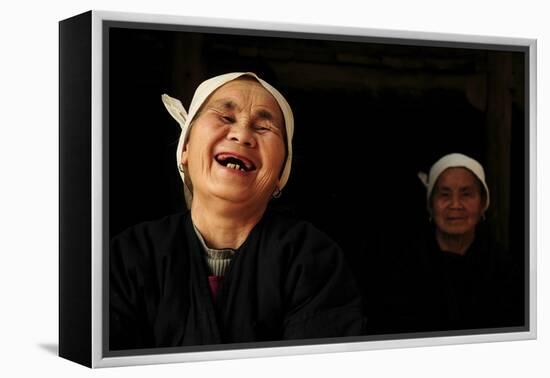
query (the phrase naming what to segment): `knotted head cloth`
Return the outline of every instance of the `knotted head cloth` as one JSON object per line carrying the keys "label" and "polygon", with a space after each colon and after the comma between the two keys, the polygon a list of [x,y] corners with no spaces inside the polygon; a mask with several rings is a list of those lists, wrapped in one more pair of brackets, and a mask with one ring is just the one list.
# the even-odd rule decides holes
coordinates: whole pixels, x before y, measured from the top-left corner
{"label": "knotted head cloth", "polygon": [[448,168],[459,167],[465,168],[472,172],[482,185],[486,195],[485,205],[483,211],[485,212],[489,206],[490,199],[488,187],[485,180],[485,173],[483,168],[479,162],[465,155],[458,153],[453,153],[444,156],[434,163],[429,172],[429,175],[423,172],[419,172],[418,176],[427,189],[427,206],[430,213],[431,213],[431,209],[430,200],[433,189],[440,175]]}
{"label": "knotted head cloth", "polygon": [[[192,123],[196,116],[198,111],[211,94],[216,90],[225,84],[246,75],[253,78],[274,97],[278,104],[284,117],[286,133],[286,146],[287,154],[282,173],[279,182],[279,188],[281,191],[286,184],[290,175],[292,158],[292,141],[294,129],[294,120],[292,111],[290,106],[281,93],[267,82],[259,78],[255,73],[249,72],[235,72],[225,74],[211,78],[203,82],[197,87],[189,107],[189,112],[187,112],[180,101],[165,94],[162,95],[162,100],[166,108],[170,114],[179,124],[181,128],[181,132],[176,153],[178,169],[180,167],[182,154],[189,136]],[[190,208],[192,197],[192,188],[190,180],[185,181],[185,173],[180,169],[180,176],[184,184],[184,193],[187,207]]]}

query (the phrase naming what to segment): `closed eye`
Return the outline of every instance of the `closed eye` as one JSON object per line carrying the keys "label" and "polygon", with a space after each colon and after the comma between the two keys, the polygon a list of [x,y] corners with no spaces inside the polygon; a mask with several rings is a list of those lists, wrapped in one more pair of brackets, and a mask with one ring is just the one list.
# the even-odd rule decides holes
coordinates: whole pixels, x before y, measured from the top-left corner
{"label": "closed eye", "polygon": [[233,123],[235,122],[234,118],[233,118],[229,116],[220,116],[221,120],[225,123]]}

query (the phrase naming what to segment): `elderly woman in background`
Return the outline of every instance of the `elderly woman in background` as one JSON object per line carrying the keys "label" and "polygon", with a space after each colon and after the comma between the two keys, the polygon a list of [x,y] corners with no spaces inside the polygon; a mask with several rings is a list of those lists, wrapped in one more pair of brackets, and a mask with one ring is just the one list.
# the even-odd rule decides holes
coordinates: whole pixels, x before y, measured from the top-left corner
{"label": "elderly woman in background", "polygon": [[423,173],[419,173],[419,177],[427,189],[427,195],[428,211],[435,226],[435,238],[438,247],[441,251],[464,256],[476,239],[476,230],[480,221],[485,218],[485,213],[489,206],[489,192],[485,179],[484,169],[478,162],[464,155],[455,153],[444,156],[434,164],[430,170],[429,176]]}
{"label": "elderly woman in background", "polygon": [[343,336],[360,334],[363,323],[359,295],[339,248],[332,240],[308,223],[287,218],[267,209],[270,198],[279,196],[289,177],[292,159],[293,116],[289,104],[278,91],[253,73],[231,73],[208,79],[196,89],[188,114],[178,100],[163,94],[163,101],[170,114],[180,123],[182,130],[177,151],[177,163],[183,183],[188,212],[131,227],[112,240],[110,256],[110,350]]}
{"label": "elderly woman in background", "polygon": [[522,296],[523,286],[518,269],[512,265],[508,253],[489,236],[488,228],[484,223],[485,215],[490,203],[490,195],[483,167],[475,160],[462,154],[454,153],[442,157],[431,167],[429,174],[418,173],[427,190],[427,205],[430,222],[424,231],[413,228],[410,233],[404,232],[402,236],[403,243],[390,242],[383,248],[387,258],[383,262],[389,272],[382,299],[379,300],[380,308],[374,310],[373,333],[438,331],[518,326],[523,324],[523,308]]}

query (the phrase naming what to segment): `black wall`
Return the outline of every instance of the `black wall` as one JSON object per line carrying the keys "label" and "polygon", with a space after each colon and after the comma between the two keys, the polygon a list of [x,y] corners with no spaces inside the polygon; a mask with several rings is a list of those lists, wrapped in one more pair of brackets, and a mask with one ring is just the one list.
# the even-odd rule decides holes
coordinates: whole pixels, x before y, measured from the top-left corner
{"label": "black wall", "polygon": [[[525,70],[525,51],[511,51],[495,46],[434,47],[428,42],[415,45],[391,44],[387,41],[339,40],[334,37],[311,36],[303,38],[285,36],[233,35],[202,30],[175,32],[111,27],[108,38],[108,102],[110,230],[111,237],[130,225],[184,210],[182,186],[177,170],[175,154],[180,127],[164,109],[160,97],[163,92],[178,97],[188,109],[195,87],[204,80],[218,74],[234,71],[254,71],[281,91],[292,106],[295,116],[294,160],[290,180],[281,198],[271,204],[312,222],[339,242],[348,256],[360,249],[368,262],[369,247],[381,235],[393,232],[397,235],[426,221],[425,190],[417,177],[418,170],[426,170],[445,153],[460,152],[478,159],[486,168],[492,199],[488,220],[499,242],[513,251],[519,264],[524,262],[524,210],[527,204],[523,187],[526,175]],[[501,185],[496,178],[505,178],[509,184]]]}

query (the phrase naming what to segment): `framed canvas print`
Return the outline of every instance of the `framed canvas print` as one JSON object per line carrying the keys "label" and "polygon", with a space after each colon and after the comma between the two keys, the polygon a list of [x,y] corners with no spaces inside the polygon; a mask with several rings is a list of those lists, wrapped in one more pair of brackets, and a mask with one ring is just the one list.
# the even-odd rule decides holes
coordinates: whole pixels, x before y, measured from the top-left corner
{"label": "framed canvas print", "polygon": [[89,367],[115,366],[525,339],[536,338],[536,160],[536,40],[251,22],[153,15],[90,11],[59,23],[60,207],[59,355]]}

